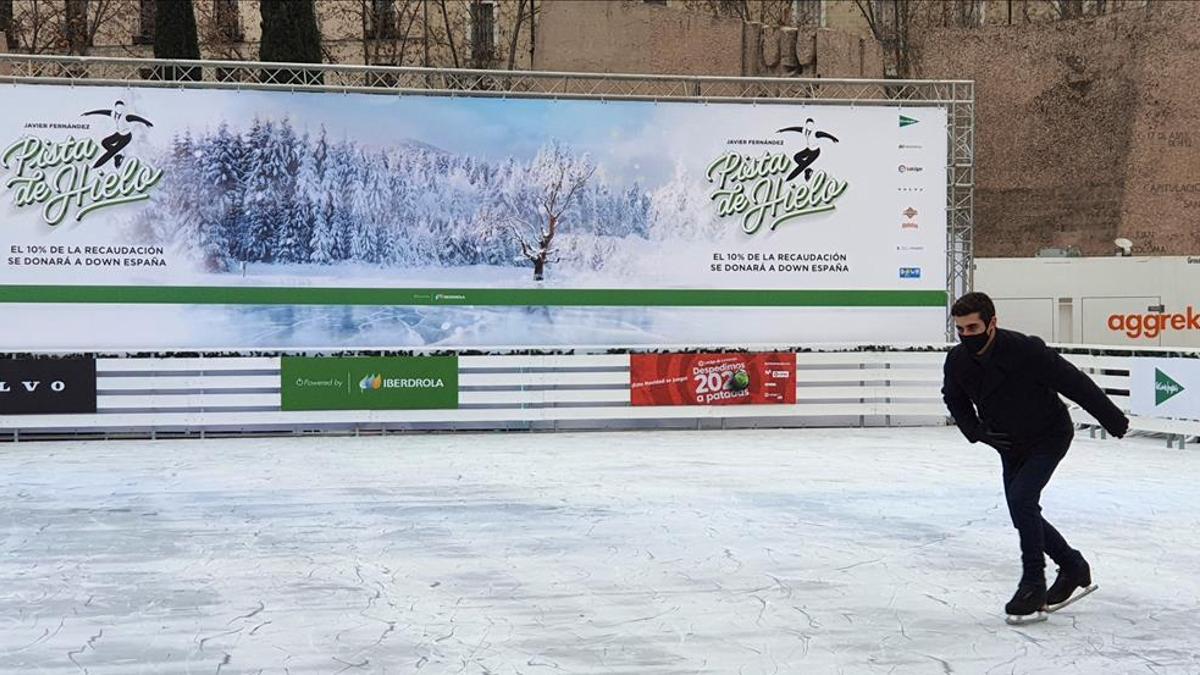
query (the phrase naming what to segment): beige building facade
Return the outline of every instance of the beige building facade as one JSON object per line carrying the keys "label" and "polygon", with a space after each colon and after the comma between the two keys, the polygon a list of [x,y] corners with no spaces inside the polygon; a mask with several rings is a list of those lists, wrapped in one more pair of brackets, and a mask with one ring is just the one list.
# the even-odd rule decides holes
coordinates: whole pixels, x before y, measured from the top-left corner
{"label": "beige building facade", "polygon": [[[1195,130],[1200,108],[1190,86],[1200,54],[1200,2],[1126,0],[965,0],[960,2],[804,0],[316,0],[326,61],[349,64],[533,69],[550,71],[843,78],[898,76],[976,81],[976,253],[983,257],[1031,256],[1048,247],[1106,256],[1118,237],[1133,240],[1136,254],[1200,255],[1200,133]],[[0,0],[0,37],[18,52],[149,56],[147,2],[135,0]],[[256,60],[260,33],[258,0],[194,0],[204,58]],[[69,35],[68,26],[85,27],[85,39]]]}

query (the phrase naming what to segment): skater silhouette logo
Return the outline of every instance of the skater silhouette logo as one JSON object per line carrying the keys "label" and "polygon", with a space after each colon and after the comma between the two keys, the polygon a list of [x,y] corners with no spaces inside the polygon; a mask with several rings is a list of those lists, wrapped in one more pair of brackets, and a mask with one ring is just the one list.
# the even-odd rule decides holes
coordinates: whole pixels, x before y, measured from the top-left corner
{"label": "skater silhouette logo", "polygon": [[803,134],[805,147],[791,156],[796,165],[786,179],[789,183],[802,173],[806,181],[811,179],[814,171],[813,166],[821,154],[821,149],[818,145],[819,141],[825,140],[835,143],[839,143],[839,139],[827,132],[815,129],[815,122],[813,118],[807,118],[803,125],[781,128],[777,133],[794,132]]}
{"label": "skater silhouette logo", "polygon": [[132,124],[141,124],[148,128],[153,127],[152,123],[145,118],[135,114],[131,114],[126,111],[126,106],[122,100],[116,100],[111,109],[101,109],[84,112],[81,116],[101,116],[108,117],[111,121],[114,129],[113,133],[103,139],[101,145],[105,151],[91,167],[97,170],[111,161],[118,170],[124,161],[124,150],[133,139]]}

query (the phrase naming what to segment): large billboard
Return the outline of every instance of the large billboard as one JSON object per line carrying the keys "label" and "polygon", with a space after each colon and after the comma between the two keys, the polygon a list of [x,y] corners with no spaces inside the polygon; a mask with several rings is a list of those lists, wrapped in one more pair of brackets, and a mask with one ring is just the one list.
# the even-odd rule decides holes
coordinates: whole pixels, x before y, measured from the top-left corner
{"label": "large billboard", "polygon": [[939,340],[944,339],[946,113],[941,108],[917,108],[579,101],[207,90],[16,85],[7,88],[0,118],[0,300],[7,319],[0,330],[0,349],[58,348],[135,349],[362,347],[613,346]]}

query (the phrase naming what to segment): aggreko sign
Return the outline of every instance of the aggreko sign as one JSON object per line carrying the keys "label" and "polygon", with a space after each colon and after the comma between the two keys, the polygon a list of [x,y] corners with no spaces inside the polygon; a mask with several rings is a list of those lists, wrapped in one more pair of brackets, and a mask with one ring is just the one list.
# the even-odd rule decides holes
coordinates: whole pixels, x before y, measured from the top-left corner
{"label": "aggreko sign", "polygon": [[1110,331],[1123,332],[1130,338],[1137,338],[1141,337],[1154,338],[1170,329],[1178,331],[1191,330],[1200,331],[1200,314],[1196,313],[1194,307],[1189,305],[1186,309],[1186,313],[1177,313],[1113,314],[1108,317],[1107,325]]}

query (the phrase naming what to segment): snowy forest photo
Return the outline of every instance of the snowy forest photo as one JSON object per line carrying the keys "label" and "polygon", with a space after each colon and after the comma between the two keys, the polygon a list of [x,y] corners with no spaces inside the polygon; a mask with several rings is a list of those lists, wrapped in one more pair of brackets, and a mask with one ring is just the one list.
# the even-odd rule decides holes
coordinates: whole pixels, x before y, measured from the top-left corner
{"label": "snowy forest photo", "polygon": [[[332,132],[316,121],[304,126],[284,115],[246,119],[241,130],[225,122],[209,127],[194,124],[175,132],[152,160],[165,174],[148,205],[128,225],[127,237],[143,244],[161,245],[211,283],[409,287],[414,288],[645,287],[667,272],[661,260],[682,242],[711,245],[738,230],[717,219],[703,181],[680,164],[651,186],[598,164],[589,153],[546,135],[527,151],[489,158],[444,149],[410,137],[378,142],[365,130]],[[179,308],[185,318],[157,322],[206,325],[204,341],[246,347],[318,346],[517,345],[658,343],[712,324],[709,310],[647,307],[363,306],[293,306],[217,305]],[[201,337],[191,334],[176,338],[193,342]]]}
{"label": "snowy forest photo", "polygon": [[[213,131],[177,134],[158,165],[164,169],[163,185],[134,223],[137,241],[163,245],[195,259],[207,273],[235,272],[248,264],[271,276],[302,265],[325,268],[330,276],[372,276],[361,268],[425,270],[411,280],[461,285],[473,279],[519,283],[592,272],[594,278],[617,276],[651,240],[719,239],[719,230],[702,186],[688,186],[681,170],[676,179],[651,192],[640,184],[615,185],[588,155],[552,139],[529,160],[490,161],[451,153],[418,141],[407,141],[382,149],[369,149],[352,140],[330,138],[323,127],[313,136],[301,132],[287,119],[273,121],[257,119],[242,133],[223,123]],[[496,274],[456,276],[454,268],[491,268]]]}

